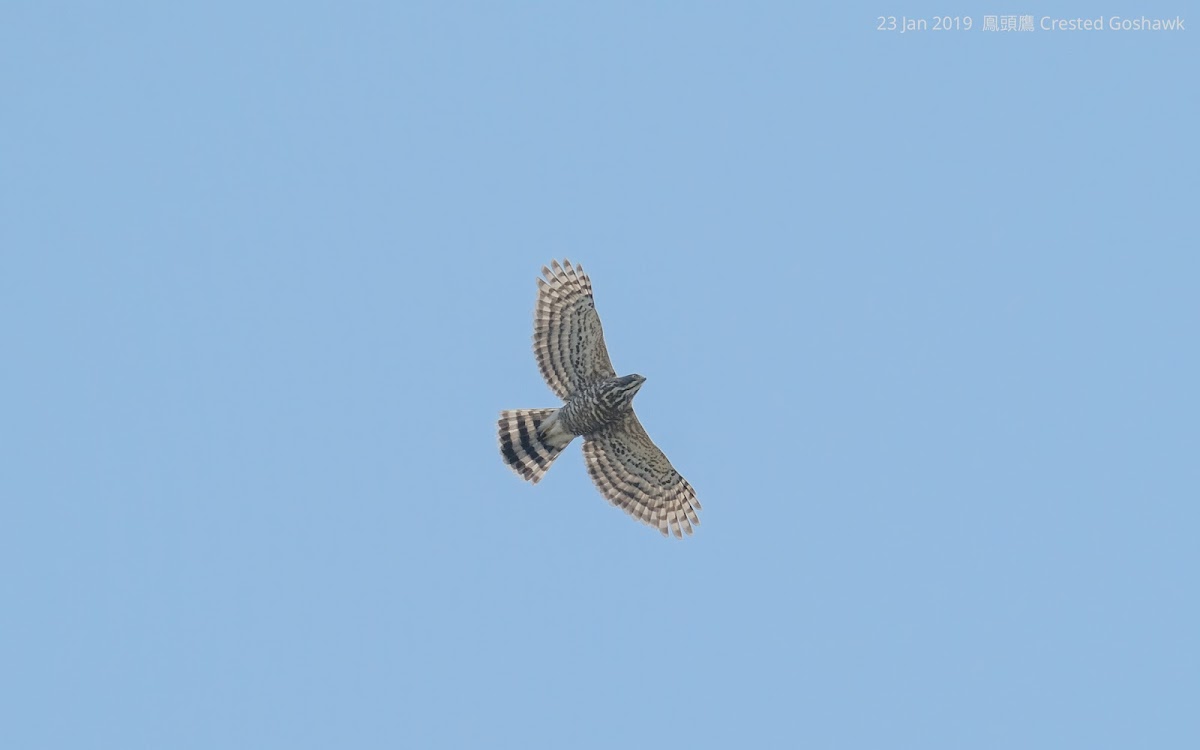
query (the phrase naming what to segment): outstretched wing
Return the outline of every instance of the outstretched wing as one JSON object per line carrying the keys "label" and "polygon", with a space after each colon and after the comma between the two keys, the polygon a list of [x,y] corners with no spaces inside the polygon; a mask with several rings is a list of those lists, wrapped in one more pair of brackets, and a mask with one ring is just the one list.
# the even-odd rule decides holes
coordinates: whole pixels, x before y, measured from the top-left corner
{"label": "outstretched wing", "polygon": [[534,349],[540,370],[551,389],[563,400],[589,382],[616,376],[606,349],[600,321],[594,306],[591,283],[581,266],[574,266],[565,258],[563,264],[553,261],[549,268],[543,266],[544,279],[538,278],[538,298],[535,312]]}
{"label": "outstretched wing", "polygon": [[698,511],[702,508],[693,488],[672,466],[665,455],[651,440],[631,410],[623,420],[584,438],[583,451],[589,473],[603,496],[611,503],[621,508],[637,519],[656,528],[665,536],[670,531],[677,537],[693,533],[693,526],[699,524]]}

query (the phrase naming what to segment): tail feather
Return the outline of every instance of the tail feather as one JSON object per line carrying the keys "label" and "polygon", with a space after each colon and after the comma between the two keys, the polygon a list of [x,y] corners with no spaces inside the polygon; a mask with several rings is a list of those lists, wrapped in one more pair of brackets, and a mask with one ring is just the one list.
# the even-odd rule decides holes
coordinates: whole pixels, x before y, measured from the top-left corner
{"label": "tail feather", "polygon": [[547,430],[547,422],[558,410],[549,407],[547,409],[523,409],[502,411],[498,422],[500,449],[505,463],[524,479],[536,484],[543,476],[555,459],[569,443],[572,437],[552,428],[553,424]]}

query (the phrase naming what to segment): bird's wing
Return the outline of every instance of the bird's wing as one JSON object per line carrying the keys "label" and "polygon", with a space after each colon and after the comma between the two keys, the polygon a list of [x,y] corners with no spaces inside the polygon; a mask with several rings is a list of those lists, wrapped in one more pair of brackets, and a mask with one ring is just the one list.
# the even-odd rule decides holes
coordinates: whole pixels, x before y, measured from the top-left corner
{"label": "bird's wing", "polygon": [[638,520],[656,528],[664,535],[673,532],[677,537],[693,533],[693,526],[699,524],[698,511],[702,508],[693,488],[672,466],[663,452],[653,442],[631,410],[624,419],[595,434],[584,436],[583,451],[589,473],[603,496],[611,503],[621,508]]}
{"label": "bird's wing", "polygon": [[600,320],[594,306],[591,283],[581,266],[573,266],[567,259],[561,265],[556,261],[541,270],[545,279],[539,278],[533,344],[539,367],[550,388],[563,400],[589,382],[616,376],[605,345]]}

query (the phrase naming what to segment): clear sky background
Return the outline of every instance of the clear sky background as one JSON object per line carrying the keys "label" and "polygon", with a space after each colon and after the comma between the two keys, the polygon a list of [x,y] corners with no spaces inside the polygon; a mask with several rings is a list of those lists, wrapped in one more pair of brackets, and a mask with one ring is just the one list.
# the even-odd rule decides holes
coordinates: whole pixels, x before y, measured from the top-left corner
{"label": "clear sky background", "polygon": [[[815,11],[794,3],[6,3],[0,17],[0,746],[7,748],[430,748],[443,747],[1184,748],[1200,746],[1200,478],[1197,16],[1189,3],[894,4],[881,1]],[[693,539],[664,539],[602,501],[573,445],[536,488],[520,481],[500,462],[494,426],[500,409],[555,405],[529,350],[536,276],[542,264],[565,255],[589,270],[616,369],[648,376],[635,404],[645,426],[701,495],[703,522]],[[983,13],[1185,16],[1185,33],[981,33]],[[973,32],[879,33],[877,15],[931,18],[935,12],[974,16]]]}

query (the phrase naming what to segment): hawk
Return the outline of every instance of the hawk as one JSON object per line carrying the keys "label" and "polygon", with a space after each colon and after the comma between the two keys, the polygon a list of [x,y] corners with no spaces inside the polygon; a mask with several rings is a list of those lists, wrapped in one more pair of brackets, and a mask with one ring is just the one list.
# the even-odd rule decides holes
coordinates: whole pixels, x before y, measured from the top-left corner
{"label": "hawk", "polygon": [[539,278],[533,340],[533,347],[540,371],[549,386],[565,403],[559,408],[506,410],[501,413],[498,423],[500,452],[506,464],[524,479],[536,484],[567,445],[577,436],[583,436],[583,453],[590,476],[605,499],[665,535],[673,532],[676,537],[693,533],[701,506],[692,487],[673,467],[663,452],[653,443],[632,409],[632,400],[646,379],[638,374],[617,377],[608,354],[589,279],[581,267],[565,259],[542,269],[543,278]]}

